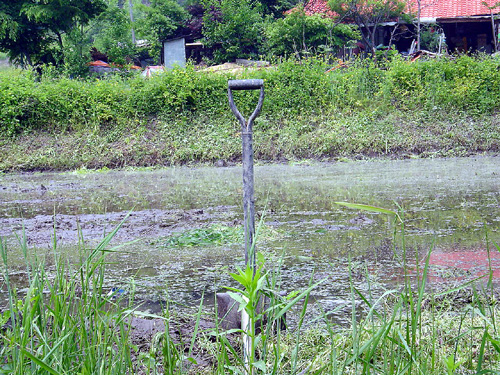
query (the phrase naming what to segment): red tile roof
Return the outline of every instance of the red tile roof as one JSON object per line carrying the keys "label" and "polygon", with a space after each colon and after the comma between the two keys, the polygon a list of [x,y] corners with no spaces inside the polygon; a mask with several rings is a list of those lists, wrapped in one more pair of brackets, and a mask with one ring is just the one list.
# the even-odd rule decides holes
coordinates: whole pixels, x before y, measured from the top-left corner
{"label": "red tile roof", "polygon": [[333,12],[327,4],[327,0],[309,0],[305,6],[304,9],[306,15],[310,15],[318,13],[321,14],[325,14],[331,17],[336,16],[337,14]]}
{"label": "red tile roof", "polygon": [[[490,15],[490,10],[482,4],[483,0],[422,0],[422,6],[421,17],[444,18],[454,18],[481,15]],[[494,0],[486,1],[493,6],[495,2]],[[416,0],[413,9],[416,14]],[[497,9],[493,12],[498,13],[500,9]]]}
{"label": "red tile roof", "polygon": [[[490,15],[490,10],[482,4],[483,0],[422,0],[421,18],[452,18],[465,17],[479,15]],[[307,15],[311,15],[317,13],[327,14],[328,16],[332,17],[336,14],[331,11],[327,4],[327,0],[309,0],[304,8]],[[417,10],[417,0],[411,0],[411,8],[415,14]],[[493,6],[497,0],[487,0],[487,3]],[[500,13],[500,7],[492,11],[495,13]]]}

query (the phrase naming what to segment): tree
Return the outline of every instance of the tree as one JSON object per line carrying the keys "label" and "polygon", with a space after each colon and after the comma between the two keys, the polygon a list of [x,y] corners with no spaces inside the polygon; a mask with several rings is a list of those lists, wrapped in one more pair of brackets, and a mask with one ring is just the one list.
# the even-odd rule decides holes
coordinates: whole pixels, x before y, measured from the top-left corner
{"label": "tree", "polygon": [[277,55],[281,55],[293,53],[298,56],[302,53],[320,49],[327,50],[334,50],[345,45],[350,41],[357,40],[360,36],[356,26],[336,22],[330,18],[317,14],[307,16],[303,7],[299,7],[285,16],[285,19],[279,19],[275,21],[268,23],[265,30],[265,35],[267,39],[267,45],[271,53]]}
{"label": "tree", "polygon": [[495,24],[495,17],[492,11],[499,7],[500,7],[500,2],[496,2],[496,3],[490,6],[487,1],[483,1],[481,4],[486,7],[487,7],[490,12],[490,16],[492,28],[492,38],[494,46],[494,51],[498,53],[498,39],[499,39],[497,31]]}
{"label": "tree", "polygon": [[[416,20],[415,19],[416,25],[416,30],[417,42],[416,46],[417,50],[421,49],[422,26],[421,21],[421,16],[422,10],[429,7],[434,6],[437,4],[438,0],[412,0],[414,1],[417,9]],[[428,27],[424,27],[424,32],[427,31]]]}
{"label": "tree", "polygon": [[161,42],[168,39],[182,36],[184,32],[184,27],[189,18],[189,14],[176,0],[152,0],[150,6],[142,5],[141,9],[145,15],[143,19],[137,20],[138,30],[144,38],[150,42],[151,46],[150,52],[151,56],[159,56],[161,48]]}
{"label": "tree", "polygon": [[285,12],[297,5],[301,0],[260,0],[261,10],[264,15],[269,15],[276,19],[285,17]]}
{"label": "tree", "polygon": [[11,60],[23,66],[32,66],[44,63],[53,63],[57,65],[64,63],[64,49],[63,35],[82,25],[86,25],[94,17],[106,9],[106,3],[102,0],[0,0],[0,49],[7,52]]}
{"label": "tree", "polygon": [[391,21],[395,21],[399,22],[400,18],[404,16],[407,5],[405,1],[397,0],[329,0],[328,4],[332,10],[338,14],[340,18],[352,20],[360,29],[363,42],[369,51],[375,56],[376,49],[375,40],[378,29],[383,22]]}
{"label": "tree", "polygon": [[202,0],[205,10],[203,18],[203,32],[205,39],[205,44],[209,47],[215,48],[214,59],[218,62],[233,60],[238,57],[252,57],[258,54],[262,39],[263,17],[259,10],[260,4],[258,1],[248,0]]}
{"label": "tree", "polygon": [[106,54],[112,62],[119,64],[123,64],[127,63],[126,58],[134,54],[134,44],[131,35],[131,23],[126,10],[117,6],[108,6],[108,9],[93,20],[90,25],[88,33],[90,36],[93,45],[98,51]]}

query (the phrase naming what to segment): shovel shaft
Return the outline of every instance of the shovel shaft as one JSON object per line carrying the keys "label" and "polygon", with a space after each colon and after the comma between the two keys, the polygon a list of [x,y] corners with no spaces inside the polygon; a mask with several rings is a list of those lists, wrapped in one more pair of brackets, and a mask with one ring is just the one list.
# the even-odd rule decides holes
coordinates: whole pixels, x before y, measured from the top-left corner
{"label": "shovel shaft", "polygon": [[[255,252],[255,219],[254,196],[254,185],[253,152],[252,129],[253,122],[261,110],[264,98],[264,81],[261,79],[251,79],[247,80],[228,80],[228,97],[231,110],[240,123],[242,130],[242,151],[243,173],[243,205],[244,217],[245,239],[245,258],[246,264],[251,266],[255,270],[256,265]],[[234,90],[254,90],[256,89],[260,90],[259,100],[255,109],[247,121],[238,110],[234,102],[232,92]]]}
{"label": "shovel shaft", "polygon": [[242,141],[243,151],[242,155],[243,169],[243,203],[244,219],[245,241],[245,263],[255,267],[256,263],[255,254],[255,246],[254,242],[255,230],[254,186],[253,150],[252,133],[242,134]]}

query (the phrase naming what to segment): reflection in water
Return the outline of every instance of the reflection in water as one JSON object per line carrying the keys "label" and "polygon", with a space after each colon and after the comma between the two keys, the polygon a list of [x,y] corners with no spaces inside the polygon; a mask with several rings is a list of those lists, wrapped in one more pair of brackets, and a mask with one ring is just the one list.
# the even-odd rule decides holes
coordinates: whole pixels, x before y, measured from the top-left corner
{"label": "reflection in water", "polygon": [[500,254],[495,248],[490,252],[480,249],[452,249],[446,252],[438,250],[431,253],[429,261],[431,272],[428,278],[432,281],[446,281],[452,279],[460,281],[472,278],[483,277],[486,282],[491,273],[492,278],[497,282],[500,280]]}
{"label": "reflection in water", "polygon": [[[326,282],[315,293],[314,298],[327,306],[345,300],[349,283],[348,268],[355,273],[354,282],[361,288],[366,288],[369,273],[372,292],[380,291],[401,279],[403,272],[401,260],[400,235],[393,244],[394,225],[386,215],[359,212],[334,205],[335,201],[357,202],[388,208],[402,207],[405,212],[405,227],[407,250],[412,258],[424,256],[432,244],[437,249],[431,257],[432,272],[429,280],[440,281],[451,278],[437,268],[454,269],[465,277],[474,277],[485,269],[485,227],[493,241],[497,241],[500,218],[500,162],[495,156],[470,158],[361,162],[302,165],[262,165],[255,168],[256,210],[263,215],[266,225],[276,229],[281,235],[258,245],[265,252],[284,256],[282,275],[284,289],[290,290],[307,284],[311,278],[326,278]],[[227,271],[236,264],[243,265],[243,251],[240,245],[230,246],[166,249],[155,246],[158,235],[208,225],[216,221],[229,225],[241,224],[241,167],[208,168],[173,168],[151,171],[115,171],[83,174],[63,173],[8,174],[0,178],[0,235],[7,236],[22,227],[20,217],[26,220],[29,240],[29,229],[40,234],[47,230],[50,238],[52,214],[63,215],[60,221],[70,228],[77,221],[94,229],[88,231],[90,241],[119,221],[128,210],[135,210],[130,225],[124,228],[119,241],[141,239],[112,256],[109,279],[116,283],[125,283],[130,276],[137,277],[138,292],[150,295],[153,290],[161,300],[166,284],[172,297],[192,304],[193,295],[203,289],[212,294],[221,285],[232,284]],[[32,243],[44,254],[48,245],[32,238]],[[500,260],[493,256],[494,277],[499,277]],[[69,242],[63,248],[70,254],[75,251]]]}

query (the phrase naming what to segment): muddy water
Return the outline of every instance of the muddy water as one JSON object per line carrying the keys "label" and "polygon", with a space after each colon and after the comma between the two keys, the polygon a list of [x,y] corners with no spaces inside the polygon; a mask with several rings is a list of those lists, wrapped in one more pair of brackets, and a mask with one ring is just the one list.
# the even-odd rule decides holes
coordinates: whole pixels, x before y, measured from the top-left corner
{"label": "muddy water", "polygon": [[[349,266],[355,286],[376,295],[388,288],[397,287],[403,276],[401,240],[393,241],[393,223],[385,215],[364,213],[334,205],[335,201],[357,202],[388,208],[403,207],[405,212],[407,253],[410,261],[422,256],[433,246],[429,281],[436,284],[445,281],[459,282],[487,272],[486,231],[490,240],[500,242],[500,160],[497,156],[449,159],[357,162],[326,164],[266,165],[256,167],[256,209],[274,234],[263,239],[259,246],[276,265],[279,255],[283,256],[282,287],[288,291],[302,287],[312,280],[326,280],[312,295],[325,311],[349,309]],[[22,233],[23,226],[32,253],[45,257],[49,269],[54,226],[59,249],[77,260],[78,232],[90,247],[112,229],[130,213],[114,240],[114,245],[136,240],[110,256],[108,284],[125,289],[134,278],[139,299],[147,301],[143,308],[158,310],[165,299],[166,286],[172,299],[190,305],[197,302],[204,291],[209,297],[222,286],[232,284],[227,271],[243,263],[243,250],[240,245],[167,248],[160,246],[158,240],[171,234],[218,223],[228,226],[241,225],[241,167],[218,168],[173,168],[150,171],[109,171],[105,172],[10,174],[0,176],[0,235],[5,237],[11,251],[10,258],[12,271],[21,270],[23,262],[14,235]],[[500,258],[493,254],[492,265],[500,268]]]}

